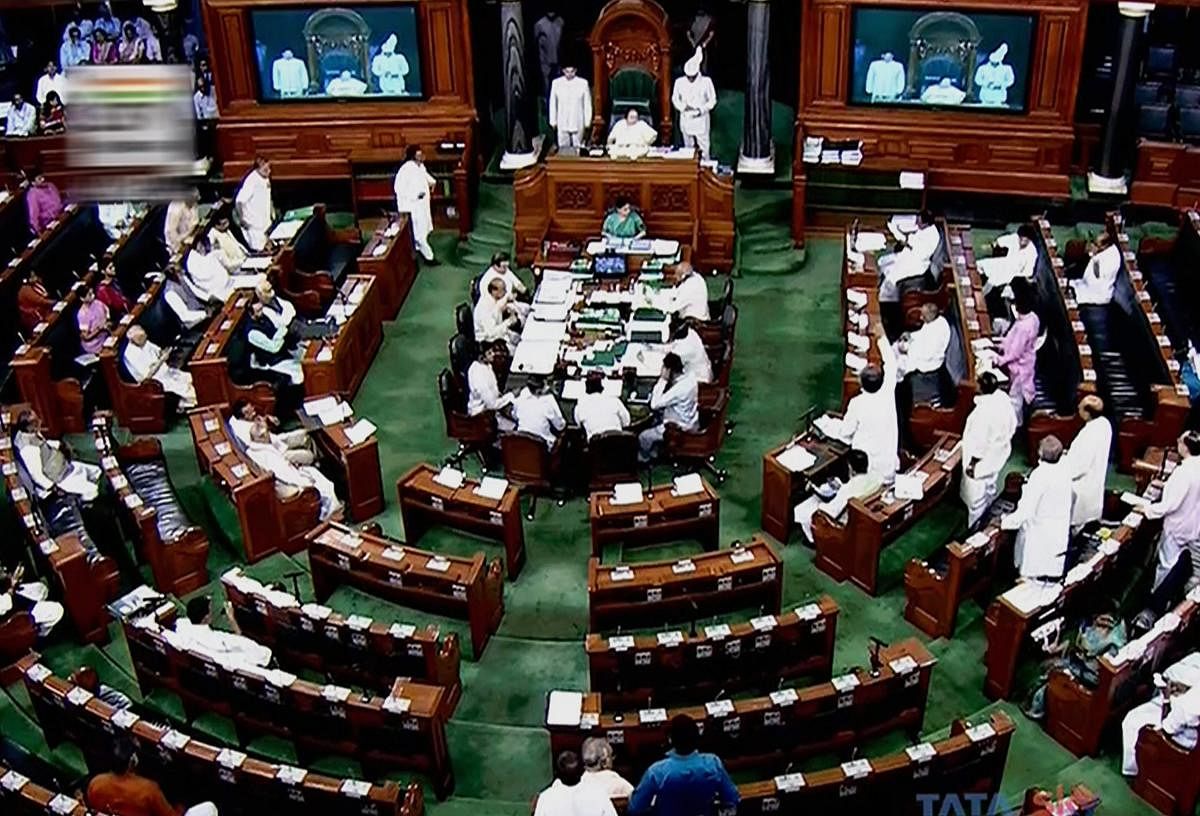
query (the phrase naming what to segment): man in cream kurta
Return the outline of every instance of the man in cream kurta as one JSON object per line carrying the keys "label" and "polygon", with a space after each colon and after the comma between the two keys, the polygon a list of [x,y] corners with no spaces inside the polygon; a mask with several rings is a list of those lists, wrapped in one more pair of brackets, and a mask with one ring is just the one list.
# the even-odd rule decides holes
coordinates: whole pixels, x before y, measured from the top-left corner
{"label": "man in cream kurta", "polygon": [[883,329],[882,323],[874,323],[873,331],[882,366],[869,365],[860,372],[860,392],[849,400],[843,417],[829,425],[829,434],[868,454],[869,473],[874,474],[886,485],[893,484],[899,465],[899,426],[895,394],[898,364],[896,354]]}
{"label": "man in cream kurta", "polygon": [[906,78],[904,65],[895,60],[893,52],[888,51],[881,54],[879,59],[874,60],[869,64],[864,90],[872,102],[884,102],[898,100],[904,91]]}
{"label": "man in cream kurta", "polygon": [[1018,530],[1014,557],[1021,578],[1039,578],[1058,579],[1063,576],[1070,536],[1072,485],[1066,463],[1062,460],[1063,446],[1056,436],[1044,437],[1038,447],[1039,463],[1029,475],[1016,509],[1001,520],[1002,530]]}
{"label": "man in cream kurta", "polygon": [[979,90],[979,100],[982,105],[1003,106],[1007,104],[1008,89],[1015,83],[1015,76],[1012,67],[1004,63],[1008,50],[1008,44],[1002,44],[989,55],[988,61],[978,67],[974,78],[975,84]]}
{"label": "man in cream kurta", "polygon": [[191,374],[166,364],[171,348],[162,349],[149,340],[145,331],[141,326],[135,325],[129,328],[123,358],[126,367],[132,377],[140,384],[151,378],[159,383],[166,392],[178,396],[180,400],[180,407],[185,409],[195,407],[197,401]]}
{"label": "man in cream kurta", "polygon": [[1011,439],[1016,430],[1016,421],[1007,392],[999,389],[996,376],[988,371],[979,376],[979,393],[974,400],[974,407],[966,420],[962,438],[962,462],[963,472],[960,487],[960,496],[968,511],[968,526],[973,527],[983,516],[997,494],[999,476],[1011,453]]}
{"label": "man in cream kurta", "polygon": [[[1194,721],[1200,713],[1197,709],[1196,691],[1200,688],[1200,652],[1192,652],[1166,669],[1162,675],[1162,684],[1151,699],[1131,709],[1122,722],[1122,773],[1130,776],[1137,775],[1136,746],[1141,728],[1148,727],[1161,728],[1176,742],[1186,749],[1193,749],[1196,744],[1196,725]],[[1163,717],[1164,697],[1170,697],[1170,710],[1174,716]],[[1193,720],[1190,729],[1186,728],[1188,716]]]}
{"label": "man in cream kurta", "polygon": [[271,185],[271,162],[264,157],[260,156],[255,158],[255,166],[244,179],[235,197],[236,211],[242,227],[244,236],[251,250],[258,252],[266,248],[268,240],[268,234],[273,218],[273,209]]}
{"label": "man in cream kurta", "polygon": [[437,181],[425,168],[423,151],[417,145],[410,145],[406,152],[406,160],[399,169],[394,179],[394,190],[398,211],[409,213],[416,247],[427,263],[437,264],[431,245],[427,241],[433,227],[431,204],[432,193]]}
{"label": "man in cream kurta", "polygon": [[609,153],[612,157],[637,158],[645,155],[657,139],[657,132],[651,127],[640,119],[637,110],[631,108],[623,119],[617,122],[611,129],[608,140]]}
{"label": "man in cream kurta", "polygon": [[303,61],[294,57],[292,49],[283,49],[280,58],[275,60],[272,66],[272,86],[279,96],[285,98],[297,97],[303,95],[307,89],[310,81],[307,67]]}
{"label": "man in cream kurta", "polygon": [[1079,403],[1079,415],[1085,424],[1076,435],[1065,457],[1072,481],[1073,493],[1072,528],[1075,533],[1085,525],[1101,518],[1104,501],[1105,484],[1112,438],[1112,425],[1103,415],[1104,405],[1102,399],[1095,395],[1087,395]]}
{"label": "man in cream kurta", "polygon": [[371,73],[377,78],[381,94],[391,95],[404,95],[406,91],[406,78],[410,71],[409,63],[404,55],[396,52],[398,41],[396,34],[392,32],[381,46],[381,52],[373,58],[371,65]]}
{"label": "man in cream kurta", "polygon": [[1092,256],[1085,266],[1082,276],[1072,283],[1077,303],[1081,305],[1106,305],[1111,302],[1117,278],[1123,263],[1120,246],[1107,235],[1102,235],[1096,244]]}
{"label": "man in cream kurta", "polygon": [[718,102],[712,79],[700,73],[704,50],[697,48],[695,54],[685,63],[683,76],[676,79],[673,87],[672,102],[680,117],[680,130],[685,146],[695,146],[699,151],[702,159],[709,160],[710,153],[711,112]]}
{"label": "man in cream kurta", "polygon": [[550,125],[556,129],[558,148],[578,148],[584,145],[586,132],[590,127],[593,114],[591,90],[587,80],[577,75],[577,68],[568,65],[563,67],[562,76],[554,79],[550,87],[548,120]]}
{"label": "man in cream kurta", "polygon": [[978,270],[986,276],[985,294],[995,288],[1007,286],[1017,277],[1030,280],[1034,277],[1039,252],[1033,241],[1036,234],[1032,225],[1022,224],[1015,233],[1011,233],[1000,236],[993,244],[997,247],[1004,248],[1008,252],[1003,256],[982,258],[977,261]]}

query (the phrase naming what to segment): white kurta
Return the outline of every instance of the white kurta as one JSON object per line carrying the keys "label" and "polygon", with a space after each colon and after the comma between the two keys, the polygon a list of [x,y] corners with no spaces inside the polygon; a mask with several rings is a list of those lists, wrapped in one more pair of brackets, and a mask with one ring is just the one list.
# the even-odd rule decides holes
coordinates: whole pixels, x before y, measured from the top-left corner
{"label": "white kurta", "polygon": [[639,120],[631,126],[625,119],[620,119],[611,129],[608,140],[611,155],[619,157],[639,157],[645,155],[649,147],[653,145],[657,138],[657,132],[644,121]]}
{"label": "white kurta", "polygon": [[582,427],[588,440],[600,433],[623,430],[629,425],[631,418],[626,406],[618,397],[601,393],[593,394],[586,393],[577,400],[573,413],[575,422]]}
{"label": "white kurta", "polygon": [[191,375],[164,363],[150,373],[163,354],[162,350],[149,339],[141,347],[131,342],[126,343],[123,357],[125,365],[131,375],[140,384],[150,377],[161,384],[165,391],[179,396],[182,407],[193,407],[196,403],[196,396]]}
{"label": "white kurta", "polygon": [[273,87],[280,96],[289,97],[302,95],[307,89],[310,83],[309,73],[304,62],[294,56],[289,58],[280,58],[274,61],[272,68],[272,77]]}
{"label": "white kurta", "polygon": [[428,243],[428,237],[433,228],[431,204],[431,187],[437,182],[423,165],[411,159],[400,166],[394,180],[394,190],[398,211],[409,213],[412,226],[414,241],[418,249],[426,259],[433,259],[432,250]]}
{"label": "white kurta", "polygon": [[677,78],[674,83],[672,95],[672,104],[679,114],[680,129],[685,145],[691,145],[694,141],[704,159],[708,159],[710,150],[711,114],[717,103],[717,95],[711,78],[699,74],[694,80],[684,76]]}
{"label": "white kurta", "polygon": [[886,484],[893,483],[899,464],[899,428],[895,396],[898,362],[894,349],[885,336],[876,340],[881,355],[883,382],[880,389],[873,393],[862,391],[849,400],[844,416],[837,425],[836,437],[867,454],[869,461],[869,472],[877,476]]}
{"label": "white kurta", "polygon": [[685,336],[672,342],[670,346],[670,351],[678,355],[683,363],[685,374],[691,375],[700,383],[710,383],[713,379],[713,373],[710,359],[702,341],[695,329],[689,329]]}
{"label": "white kurta", "polygon": [[933,85],[926,88],[921,95],[921,100],[928,104],[954,105],[961,104],[965,98],[965,92],[954,86]]}
{"label": "white kurta", "polygon": [[1106,305],[1111,302],[1115,283],[1123,262],[1120,247],[1114,243],[1092,257],[1087,264],[1083,276],[1072,283],[1077,303],[1095,305]]}
{"label": "white kurta", "polygon": [[835,495],[829,501],[824,501],[817,495],[810,496],[793,509],[793,521],[800,526],[806,538],[811,542],[813,541],[812,519],[818,510],[835,520],[842,521],[850,499],[867,497],[882,488],[882,482],[878,476],[870,473],[855,475],[841,485]]}
{"label": "white kurta", "polygon": [[374,57],[371,63],[371,73],[378,78],[381,93],[391,95],[402,95],[406,93],[406,78],[410,71],[410,66],[404,55],[397,53],[384,51]]}
{"label": "white kurta", "polygon": [[1144,507],[1141,511],[1146,518],[1163,520],[1162,532],[1158,546],[1158,558],[1154,586],[1158,586],[1190,543],[1200,541],[1200,456],[1190,456],[1182,461],[1168,477],[1159,500]]}
{"label": "white kurta", "polygon": [[673,312],[682,318],[688,318],[707,322],[710,318],[708,298],[708,289],[703,277],[696,273],[692,273],[669,291],[670,300],[667,310]]}
{"label": "white kurta", "polygon": [[486,411],[498,411],[511,401],[502,394],[493,367],[489,364],[476,359],[469,367],[467,373],[468,394],[467,413],[471,416],[476,416]]}
{"label": "white kurta", "polygon": [[898,99],[904,91],[906,78],[904,65],[895,60],[876,59],[869,64],[864,91],[870,97],[873,101]]}
{"label": "white kurta", "polygon": [[186,263],[187,281],[193,291],[199,298],[222,305],[233,291],[231,276],[222,263],[218,253],[210,250],[206,255],[193,250],[188,255]]}
{"label": "white kurta", "polygon": [[1015,83],[1015,77],[1012,67],[1003,63],[993,63],[989,61],[979,66],[976,71],[975,78],[975,83],[979,90],[979,99],[982,104],[1001,106],[1007,104],[1008,89]]}
{"label": "white kurta", "polygon": [[987,287],[989,292],[992,288],[1007,286],[1014,279],[1020,277],[1032,280],[1036,270],[1038,251],[1036,245],[1031,242],[1021,248],[1017,234],[1006,234],[997,239],[996,245],[1007,249],[1009,253],[1000,257],[981,258],[977,262],[978,269],[987,277]]}
{"label": "white kurta", "polygon": [[1022,578],[1060,577],[1064,574],[1066,554],[1070,537],[1072,488],[1068,465],[1061,459],[1055,463],[1039,463],[1029,475],[1016,509],[1002,520],[1002,529],[1018,531],[1015,549],[1015,563]]}
{"label": "white kurta", "polygon": [[[1172,711],[1183,702],[1184,710],[1181,717],[1170,718],[1173,729],[1163,729],[1184,748],[1193,749],[1196,744],[1195,724],[1189,732],[1183,726],[1190,707],[1194,718],[1196,713],[1195,698],[1188,698],[1200,685],[1200,652],[1193,652],[1163,671],[1165,681],[1169,683],[1187,687],[1193,691],[1172,698]],[[1148,701],[1131,709],[1122,722],[1122,772],[1127,775],[1136,775],[1138,768],[1136,758],[1136,743],[1141,729],[1147,726],[1158,728],[1164,726],[1162,711],[1163,695],[1159,691]]]}
{"label": "white kurta", "polygon": [[1072,528],[1078,528],[1092,521],[1100,520],[1103,508],[1105,484],[1112,437],[1112,426],[1108,419],[1102,416],[1088,421],[1075,437],[1064,457],[1068,467],[1073,486]]}
{"label": "white kurta", "polygon": [[586,79],[578,76],[571,79],[560,77],[553,80],[550,91],[548,123],[558,131],[577,134],[582,133],[590,127],[593,115],[592,98],[590,86]]}
{"label": "white kurta", "polygon": [[35,96],[39,105],[44,104],[48,95],[52,91],[57,92],[61,101],[65,106],[68,102],[69,84],[65,74],[57,73],[52,77],[46,74],[40,76],[36,85]]}
{"label": "white kurta", "polygon": [[256,170],[252,170],[244,179],[235,199],[235,204],[244,235],[250,248],[255,251],[261,251],[266,245],[268,231],[271,225],[273,208],[270,179],[264,176]]}
{"label": "white kurta", "polygon": [[556,398],[551,394],[534,395],[527,389],[523,389],[514,401],[513,406],[518,431],[533,434],[543,439],[549,448],[557,441],[557,434],[565,428],[565,421]]}
{"label": "white kurta", "polygon": [[276,327],[286,329],[291,327],[296,315],[295,306],[288,300],[276,295],[270,304],[264,304],[264,313]]}
{"label": "white kurta", "polygon": [[277,443],[250,442],[246,447],[247,454],[254,460],[257,465],[275,476],[276,480],[285,485],[301,489],[312,487],[316,489],[320,498],[320,514],[322,519],[327,519],[342,506],[336,494],[334,484],[314,466],[293,464],[286,456],[286,452]]}
{"label": "white kurta", "polygon": [[5,133],[9,136],[29,136],[35,133],[37,125],[37,109],[31,104],[26,102],[19,108],[11,106],[7,116]]}
{"label": "white kurta", "polygon": [[940,315],[931,322],[922,324],[917,330],[911,333],[900,361],[900,366],[904,374],[915,372],[930,373],[939,371],[944,364],[947,350],[951,339],[951,331],[948,321]]}
{"label": "white kurta", "polygon": [[208,234],[214,251],[218,256],[223,266],[231,273],[236,273],[248,257],[248,251],[237,239],[230,230],[221,231],[213,228]]}
{"label": "white kurta", "polygon": [[514,352],[521,337],[513,330],[509,317],[506,313],[507,297],[497,302],[490,294],[485,293],[474,307],[473,314],[473,324],[477,342],[504,340],[508,346],[510,353]]}
{"label": "white kurta", "polygon": [[900,251],[880,256],[878,264],[883,277],[880,288],[880,296],[882,300],[894,302],[899,299],[897,284],[904,280],[923,275],[929,268],[931,260],[939,247],[941,238],[940,231],[935,223],[921,228],[907,236],[905,245]]}
{"label": "white kurta", "polygon": [[[71,460],[65,475],[57,482],[52,482],[45,474],[42,467],[40,449],[33,444],[18,449],[21,460],[34,483],[39,497],[47,497],[55,487],[78,496],[85,502],[94,501],[98,495],[98,483],[102,473],[97,465]],[[47,440],[47,444],[58,449],[62,443],[58,440]]]}
{"label": "white kurta", "polygon": [[270,663],[273,654],[269,648],[236,633],[218,631],[204,624],[194,624],[184,618],[175,623],[174,630],[163,630],[164,638],[175,648],[200,654],[227,668],[241,668],[245,667],[266,668]]}
{"label": "white kurta", "polygon": [[[960,495],[968,510],[968,525],[974,525],[982,516],[997,494],[999,476],[1011,453],[1011,439],[1016,430],[1016,421],[1007,392],[997,390],[991,394],[975,396],[973,409],[966,419],[962,439],[962,454],[963,472],[960,488]],[[973,476],[967,476],[966,468],[974,461]]]}
{"label": "white kurta", "polygon": [[331,80],[327,85],[325,90],[327,95],[332,96],[360,96],[366,93],[367,88],[367,84],[361,80],[353,76],[344,78],[339,76]]}

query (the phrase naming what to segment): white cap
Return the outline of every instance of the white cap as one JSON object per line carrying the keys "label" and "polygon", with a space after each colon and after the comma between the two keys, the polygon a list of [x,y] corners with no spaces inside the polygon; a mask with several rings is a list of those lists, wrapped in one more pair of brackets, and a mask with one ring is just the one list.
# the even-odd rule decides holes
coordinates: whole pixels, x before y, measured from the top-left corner
{"label": "white cap", "polygon": [[1200,686],[1200,653],[1193,652],[1168,668],[1164,673],[1165,677],[1169,682],[1187,686],[1193,688]]}
{"label": "white cap", "polygon": [[396,34],[392,33],[384,42],[381,47],[383,53],[390,54],[394,52],[398,42]]}
{"label": "white cap", "polygon": [[1008,52],[1008,47],[1007,43],[1002,43],[997,49],[990,54],[989,59],[993,62],[1002,62]]}
{"label": "white cap", "polygon": [[698,75],[700,72],[701,63],[703,59],[703,48],[698,46],[694,54],[684,65],[684,74],[691,77]]}

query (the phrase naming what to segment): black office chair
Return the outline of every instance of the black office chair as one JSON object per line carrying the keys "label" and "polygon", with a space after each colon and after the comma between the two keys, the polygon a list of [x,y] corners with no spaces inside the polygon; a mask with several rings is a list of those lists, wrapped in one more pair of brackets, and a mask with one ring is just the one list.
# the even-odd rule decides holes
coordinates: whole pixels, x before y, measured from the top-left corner
{"label": "black office chair", "polygon": [[1194,106],[1179,109],[1179,125],[1180,135],[1183,140],[1193,143],[1200,143],[1200,106]]}
{"label": "black office chair", "polygon": [[1163,45],[1148,47],[1144,65],[1146,76],[1162,78],[1173,78],[1175,74],[1177,59],[1175,46]]}
{"label": "black office chair", "polygon": [[494,445],[497,433],[497,425],[494,413],[489,410],[475,416],[469,416],[466,411],[467,398],[463,384],[451,371],[443,369],[438,376],[438,385],[447,434],[458,442],[458,451],[447,459],[447,464],[459,465],[468,454],[475,453],[484,474],[488,469],[488,463],[484,452]]}
{"label": "black office chair", "polygon": [[724,312],[726,307],[733,302],[733,291],[734,285],[732,277],[726,277],[722,294],[719,298],[709,301],[709,309],[710,319],[718,319]]}
{"label": "black office chair", "polygon": [[1163,92],[1163,83],[1159,81],[1144,81],[1137,83],[1135,90],[1135,104],[1139,106],[1156,104],[1161,101]]}
{"label": "black office chair", "polygon": [[473,311],[469,305],[464,302],[455,307],[455,320],[457,332],[467,338],[471,346],[474,347],[476,343],[474,327]]}
{"label": "black office chair", "polygon": [[473,277],[470,283],[469,292],[472,304],[477,304],[481,294],[481,281],[484,273],[481,273]]}
{"label": "black office chair", "polygon": [[452,371],[465,381],[469,367],[476,358],[476,351],[463,335],[456,333],[448,343],[448,351]]}
{"label": "black office chair", "polygon": [[1175,104],[1179,109],[1200,107],[1200,85],[1181,85],[1176,85],[1175,94]]}
{"label": "black office chair", "polygon": [[1170,118],[1171,106],[1164,104],[1157,104],[1153,105],[1141,105],[1138,110],[1138,127],[1137,132],[1139,136],[1158,138],[1167,138],[1170,130]]}

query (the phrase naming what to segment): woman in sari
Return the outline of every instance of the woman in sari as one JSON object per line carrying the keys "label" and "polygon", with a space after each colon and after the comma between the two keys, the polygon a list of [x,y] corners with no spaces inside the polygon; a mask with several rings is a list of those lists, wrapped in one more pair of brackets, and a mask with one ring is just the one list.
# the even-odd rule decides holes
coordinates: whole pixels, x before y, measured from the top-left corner
{"label": "woman in sari", "polygon": [[106,305],[97,299],[94,289],[90,286],[84,286],[80,292],[80,305],[77,316],[78,325],[82,350],[89,354],[98,354],[109,335],[109,311]]}
{"label": "woman in sari", "polygon": [[97,65],[104,64],[115,64],[118,60],[118,50],[115,43],[101,30],[95,30],[93,33],[94,41],[92,49],[92,63]]}
{"label": "woman in sari", "polygon": [[144,41],[137,34],[135,26],[131,23],[126,23],[123,28],[123,36],[120,42],[118,53],[119,62],[127,64],[141,64],[146,62],[146,49]]}
{"label": "woman in sari", "polygon": [[59,134],[65,132],[65,110],[58,93],[51,90],[47,95],[46,99],[39,112],[40,130],[43,135]]}

